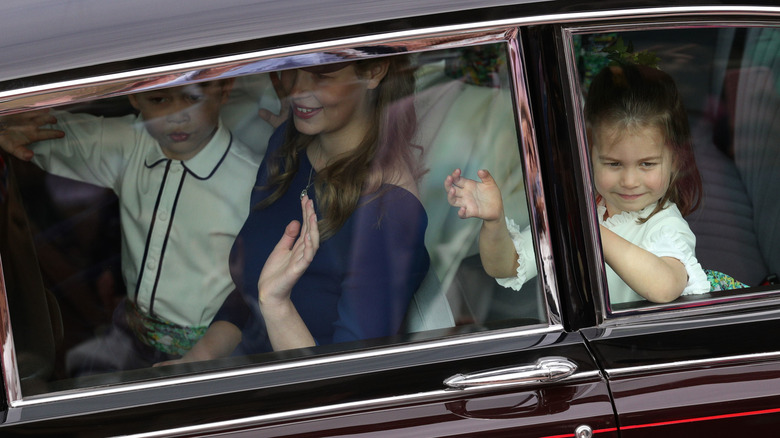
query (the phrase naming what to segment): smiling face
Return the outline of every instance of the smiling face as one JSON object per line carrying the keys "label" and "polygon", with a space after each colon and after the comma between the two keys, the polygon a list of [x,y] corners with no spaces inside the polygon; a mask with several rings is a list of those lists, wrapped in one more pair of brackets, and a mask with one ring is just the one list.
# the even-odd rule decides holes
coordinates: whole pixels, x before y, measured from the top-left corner
{"label": "smiling face", "polygon": [[378,73],[371,71],[359,75],[353,62],[347,65],[337,64],[335,68],[317,68],[288,71],[282,72],[282,82],[290,88],[291,109],[296,129],[303,134],[320,136],[321,142],[333,141],[346,145],[357,146],[366,134],[372,115],[370,91],[378,86],[384,75],[384,70]]}
{"label": "smiling face", "polygon": [[665,144],[663,134],[657,126],[651,125],[640,127],[626,128],[621,125],[606,125],[594,129],[592,139],[594,143],[591,151],[595,186],[597,191],[605,201],[608,217],[627,211],[638,211],[660,200],[669,188],[673,165],[670,150]]}
{"label": "smiling face", "polygon": [[159,144],[164,154],[169,158],[179,160],[186,160],[193,157],[207,145],[217,130],[221,106],[227,101],[232,82],[209,82],[202,84],[196,84],[135,94],[130,96],[130,102],[142,115],[146,129]]}

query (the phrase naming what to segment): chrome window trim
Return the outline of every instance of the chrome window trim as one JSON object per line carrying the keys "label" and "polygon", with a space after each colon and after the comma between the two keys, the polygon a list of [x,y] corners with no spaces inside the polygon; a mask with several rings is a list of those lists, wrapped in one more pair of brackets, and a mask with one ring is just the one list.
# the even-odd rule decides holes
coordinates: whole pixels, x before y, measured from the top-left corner
{"label": "chrome window trim", "polygon": [[[291,26],[272,26],[266,30],[262,19],[253,19],[249,17],[238,17],[238,26],[226,32],[207,32],[205,37],[199,34],[183,40],[169,32],[162,32],[161,46],[154,51],[144,50],[139,38],[131,38],[129,51],[123,55],[121,46],[112,51],[104,45],[98,44],[96,48],[96,58],[89,56],[68,63],[66,69],[86,67],[95,64],[95,59],[105,59],[111,62],[126,59],[135,59],[150,53],[154,55],[195,49],[206,46],[228,44],[284,35],[284,33],[297,34],[304,32],[317,32],[327,29],[316,19],[302,20]],[[497,1],[477,2],[458,1],[444,6],[440,0],[428,0],[416,5],[408,5],[395,9],[390,13],[384,13],[380,7],[373,11],[350,11],[335,18],[327,13],[322,19],[333,20],[332,29],[345,29],[351,26],[375,22],[386,22],[390,20],[404,20],[414,17],[422,18],[420,27],[431,28],[436,26],[437,15],[506,6],[513,2],[515,7],[544,6],[544,1],[534,0]],[[624,9],[597,13],[590,12],[586,13],[546,14],[543,18],[591,17],[596,15],[603,16],[626,13]],[[65,26],[60,33],[54,32],[53,37],[61,36],[67,40],[78,30],[71,26]],[[15,73],[7,80],[28,77],[37,72],[26,69]],[[715,7],[705,8],[705,12],[717,8],[743,11],[757,9],[753,7]],[[661,9],[636,8],[628,13],[641,14],[653,13]],[[118,19],[118,31],[126,31],[128,23]],[[86,32],[91,30],[97,25],[92,21],[87,20]],[[46,72],[57,71],[56,65],[47,65]],[[203,24],[203,20],[187,20],[196,26]],[[256,14],[257,8],[251,7],[246,10],[249,14]],[[533,18],[542,15],[527,13],[523,15]],[[553,2],[550,2],[552,7],[560,7]],[[667,7],[663,10],[670,10],[674,7]],[[281,9],[277,5],[271,9]],[[113,25],[114,21],[108,21],[109,25]],[[109,31],[107,38],[113,36]],[[347,4],[356,2],[347,0]]]}
{"label": "chrome window trim", "polygon": [[[310,56],[315,53],[333,51],[334,63],[342,57],[355,55],[380,56],[385,54],[356,52],[355,47],[376,46],[402,48],[412,53],[493,42],[512,41],[517,27],[529,25],[579,23],[609,19],[663,18],[672,15],[678,16],[747,15],[780,16],[780,7],[752,7],[716,6],[712,7],[670,7],[542,15],[452,26],[437,27],[300,45],[184,63],[168,66],[142,69],[63,82],[58,82],[0,92],[0,114],[10,113],[110,97],[204,80],[221,79],[279,69],[278,66],[239,73],[221,70],[227,68],[250,67],[269,59],[283,59],[289,62],[286,69],[324,63]],[[65,399],[75,399],[100,394],[129,392],[151,387],[166,387],[186,381],[204,381],[228,376],[222,372],[209,372],[193,377],[181,377],[149,382],[121,384],[107,388],[89,388],[26,398],[21,394],[21,384],[16,367],[15,354],[4,286],[0,288],[0,345],[2,349],[2,368],[8,404],[13,408]],[[459,340],[436,340],[411,347],[420,349],[441,348],[455,344],[478,342],[498,336],[508,338],[534,334],[535,330],[527,330],[517,327],[506,333],[472,333]],[[555,289],[546,287],[550,319],[561,316]],[[377,352],[366,352],[365,356],[386,355],[404,349],[391,347]],[[249,374],[261,373],[266,367],[262,366],[233,371]],[[559,322],[554,322],[543,330],[551,332],[563,330]],[[354,360],[360,356],[340,355],[332,360]],[[295,361],[288,365],[292,367],[310,365],[305,361]],[[554,279],[550,272],[545,272],[542,282]],[[198,71],[200,77],[189,77],[188,72]],[[518,82],[515,86],[517,94],[524,85]],[[514,81],[521,71],[515,70]],[[519,52],[517,46],[513,49],[516,56]],[[3,279],[0,271],[0,287]],[[552,267],[550,262],[542,265]],[[532,130],[528,135],[533,138]]]}
{"label": "chrome window trim", "polygon": [[531,113],[527,82],[527,78],[522,60],[522,47],[518,38],[510,39],[508,58],[513,83],[516,111],[516,128],[519,136],[518,141],[520,146],[523,165],[524,179],[530,224],[533,231],[537,269],[540,274],[540,286],[543,290],[547,307],[548,321],[553,324],[562,324],[559,291],[554,263],[551,232],[547,215],[546,201],[544,195],[544,187],[541,173],[535,129]]}
{"label": "chrome window trim", "polygon": [[780,360],[780,352],[768,352],[766,353],[760,353],[719,357],[703,359],[671,362],[659,364],[641,366],[617,368],[606,369],[605,372],[610,379],[631,376],[639,374],[669,371],[679,372],[681,369],[692,368],[726,366],[734,366],[740,363],[753,363],[761,361],[765,361]]}
{"label": "chrome window trim", "polygon": [[[478,28],[427,33],[415,32],[403,32],[306,44],[290,47],[278,48],[176,64],[171,66],[155,67],[43,85],[0,92],[0,114],[16,112],[118,96],[208,80],[226,79],[246,75],[375,57],[404,53],[415,53],[494,42],[507,41],[513,28],[505,26],[486,26]],[[372,51],[366,47],[390,49],[382,52]],[[72,94],[83,89],[90,91],[81,96]]]}
{"label": "chrome window trim", "polygon": [[780,305],[777,301],[773,302],[751,302],[752,306],[739,305],[715,308],[711,307],[697,308],[686,313],[686,318],[678,318],[679,312],[668,312],[649,317],[645,315],[634,316],[629,318],[622,317],[609,320],[600,325],[589,330],[588,339],[593,340],[617,337],[632,336],[640,334],[650,334],[680,330],[697,329],[721,326],[727,324],[739,324],[745,322],[775,320],[780,316]]}
{"label": "chrome window trim", "polygon": [[377,358],[394,355],[452,347],[491,341],[538,335],[548,335],[563,332],[562,325],[551,325],[533,329],[518,330],[515,328],[493,331],[477,336],[465,335],[456,338],[442,339],[431,342],[421,342],[417,344],[391,346],[376,350],[348,352],[332,356],[315,357],[304,359],[293,359],[282,363],[268,364],[259,364],[243,368],[204,372],[200,374],[168,377],[161,381],[143,381],[119,384],[97,388],[84,388],[32,396],[10,403],[11,408],[19,408],[50,403],[71,401],[96,396],[125,393],[153,388],[163,388],[259,374],[270,372],[314,367],[329,364],[356,361],[368,358]]}
{"label": "chrome window trim", "polygon": [[0,370],[2,373],[5,391],[5,396],[10,405],[12,400],[18,400],[22,398],[21,381],[18,370],[12,328],[9,306],[6,291],[2,259],[0,257],[0,352],[2,356],[0,359]]}
{"label": "chrome window trim", "polygon": [[[445,389],[406,395],[380,398],[364,401],[360,401],[336,404],[273,414],[261,415],[239,419],[192,426],[187,426],[140,434],[126,435],[127,438],[146,438],[180,436],[188,436],[192,434],[227,432],[238,427],[245,428],[260,427],[263,423],[286,420],[303,421],[313,416],[330,415],[337,415],[341,413],[348,413],[357,409],[380,409],[410,403],[423,403],[428,400],[440,400],[450,395],[467,393],[473,395],[495,391],[495,388],[472,388],[460,390]],[[600,371],[595,370],[577,373],[551,384],[572,383],[601,377]],[[551,383],[540,383],[531,387],[532,388],[547,386]]]}
{"label": "chrome window trim", "polygon": [[605,328],[643,324],[657,322],[665,322],[671,320],[678,320],[682,317],[693,318],[714,314],[722,315],[734,311],[753,311],[780,306],[780,293],[774,292],[769,295],[744,295],[731,299],[726,298],[715,300],[686,303],[679,303],[675,305],[668,304],[653,306],[641,309],[626,310],[614,314],[599,325],[600,328]]}
{"label": "chrome window trim", "polygon": [[[573,42],[571,28],[561,28],[562,45],[566,48],[563,54],[566,64],[567,79],[572,101],[571,107],[574,112],[574,118],[572,122],[574,124],[580,164],[579,172],[582,177],[585,194],[584,200],[587,210],[591,214],[587,215],[590,234],[593,242],[600,243],[599,223],[596,217],[597,205],[595,200],[596,194],[593,183],[590,166],[590,157],[588,151],[586,139],[584,135],[585,131],[583,103],[579,95],[574,95],[574,91],[579,91],[580,87]],[[598,273],[595,277],[598,291],[608,291],[607,286],[605,264],[592,261],[585,261],[588,269],[595,268]],[[605,294],[597,293],[595,299],[595,306],[597,313],[597,324],[605,320]],[[593,249],[595,255],[598,260],[603,260],[601,245],[597,243]]]}
{"label": "chrome window trim", "polygon": [[[211,79],[220,79],[238,76],[227,72],[218,73],[220,69],[230,65],[235,66],[244,65],[272,58],[291,60],[288,69],[322,63],[295,57],[334,49],[336,56],[350,54],[346,49],[368,45],[404,47],[414,52],[448,48],[452,42],[448,38],[462,40],[464,34],[471,34],[478,39],[480,33],[507,31],[520,26],[551,24],[580,23],[610,19],[664,18],[670,16],[688,16],[695,17],[723,15],[780,16],[780,7],[732,6],[698,7],[670,7],[539,15],[486,22],[436,27],[312,43],[215,58],[160,67],[148,68],[70,81],[52,83],[0,92],[0,114],[22,111],[121,95],[158,88],[173,86],[182,81],[189,82],[196,81],[186,77],[188,72],[200,71]],[[409,41],[431,39],[424,48],[413,48]],[[89,92],[77,97],[67,94],[87,87],[93,87]],[[280,69],[276,68],[258,70],[254,73]]]}
{"label": "chrome window trim", "polygon": [[[595,196],[590,168],[590,160],[585,133],[583,107],[584,103],[581,98],[575,54],[573,50],[573,35],[634,31],[710,28],[716,26],[720,28],[768,27],[779,27],[778,21],[765,21],[765,16],[753,20],[734,20],[726,22],[715,20],[684,21],[680,20],[649,22],[639,21],[628,24],[621,23],[587,24],[561,28],[561,35],[566,47],[565,55],[568,84],[574,103],[575,118],[574,122],[577,138],[577,142],[582,165],[580,169],[586,189],[585,200],[588,210],[589,230],[595,242],[600,242],[600,235]],[[714,298],[707,300],[651,304],[638,309],[612,310],[608,301],[608,288],[606,278],[606,265],[602,262],[593,267],[599,273],[597,279],[601,293],[596,298],[602,326],[625,322],[625,317],[644,315],[646,320],[654,318],[650,314],[662,311],[673,311],[674,315],[706,313],[715,310],[732,307],[736,304],[780,297],[780,289],[765,291],[755,291],[732,296]],[[601,245],[596,245],[595,251],[599,260],[603,260]],[[699,309],[718,304],[724,304],[716,309]],[[773,16],[780,17],[780,8],[774,8]],[[658,314],[656,318],[663,319],[667,317],[663,314]],[[619,321],[611,322],[617,318],[623,318]],[[761,304],[751,305],[747,307],[754,307]]]}

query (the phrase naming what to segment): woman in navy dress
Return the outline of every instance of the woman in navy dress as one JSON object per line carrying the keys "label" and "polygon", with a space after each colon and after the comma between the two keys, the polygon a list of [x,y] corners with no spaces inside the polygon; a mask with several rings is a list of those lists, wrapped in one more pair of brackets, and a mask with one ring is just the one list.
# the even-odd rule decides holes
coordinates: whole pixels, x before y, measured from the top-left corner
{"label": "woman in navy dress", "polygon": [[421,149],[411,143],[417,123],[413,106],[414,78],[407,55],[285,71],[273,81],[291,114],[273,135],[258,175],[250,214],[233,247],[230,263],[237,289],[224,304],[206,335],[181,361],[210,359],[236,353],[242,354],[304,347],[393,335],[399,331],[409,303],[429,269],[430,260],[423,241],[428,219],[419,198],[417,183],[423,172],[419,166]]}

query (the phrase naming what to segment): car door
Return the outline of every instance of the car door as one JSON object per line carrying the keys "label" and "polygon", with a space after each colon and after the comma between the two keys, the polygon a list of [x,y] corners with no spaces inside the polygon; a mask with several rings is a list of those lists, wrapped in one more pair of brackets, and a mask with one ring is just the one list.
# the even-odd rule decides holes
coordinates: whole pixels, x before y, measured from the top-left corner
{"label": "car door", "polygon": [[[142,90],[185,85],[207,79],[235,79],[237,84],[222,117],[235,136],[252,145],[271,132],[257,124],[257,107],[279,109],[268,75],[286,69],[407,53],[416,54],[418,86],[414,97],[420,129],[418,142],[427,149],[428,173],[419,190],[429,218],[426,244],[436,271],[433,292],[417,291],[401,334],[287,351],[255,353],[199,362],[124,370],[79,377],[70,375],[60,362],[69,349],[102,333],[123,290],[117,271],[120,244],[116,235],[117,201],[111,193],[78,184],[71,190],[55,190],[75,183],[42,175],[37,169],[8,157],[6,206],[27,204],[12,224],[30,231],[24,254],[38,253],[38,269],[22,273],[10,261],[16,259],[23,246],[3,247],[3,303],[0,318],[3,324],[4,436],[31,435],[88,436],[453,436],[618,436],[607,380],[578,330],[596,321],[595,306],[581,285],[589,274],[567,265],[572,255],[588,247],[581,243],[572,247],[559,233],[579,234],[566,220],[572,206],[556,198],[561,177],[551,165],[552,151],[536,132],[547,132],[544,108],[561,103],[547,97],[553,86],[531,68],[542,67],[543,47],[516,23],[466,23],[463,28],[413,27],[411,36],[384,22],[369,34],[358,28],[359,37],[332,38],[332,30],[298,36],[280,49],[278,39],[257,39],[238,44],[168,53],[173,62],[163,63],[153,56],[102,66],[94,76],[89,69],[68,72],[68,81],[58,81],[56,74],[37,79],[41,85],[26,89],[19,80],[4,95],[4,114],[40,107],[111,116],[130,113],[124,95]],[[443,178],[459,166],[473,179],[478,168],[489,167],[505,193],[507,215],[533,228],[538,275],[518,292],[501,287],[482,270],[475,244],[479,221],[459,219],[442,191]],[[39,287],[33,300],[28,286],[10,281],[16,274],[32,278]],[[577,161],[577,147],[553,152],[561,161]],[[54,206],[68,206],[61,220],[39,215]],[[42,352],[33,328],[46,332],[48,342]],[[62,244],[73,241],[94,244],[98,252]],[[73,263],[74,270],[58,271],[52,261]],[[84,194],[85,203],[75,202],[70,193]],[[27,315],[41,316],[47,326]]]}
{"label": "car door", "polygon": [[710,436],[732,436],[736,434],[772,433],[778,421],[777,392],[780,367],[777,358],[778,345],[766,333],[777,325],[778,311],[770,309],[744,314],[724,312],[714,317],[692,318],[684,323],[659,322],[622,329],[596,331],[588,333],[598,357],[603,360],[619,415],[621,435],[636,437],[665,433],[681,436],[704,433]]}
{"label": "car door", "polygon": [[[778,326],[777,257],[777,193],[767,189],[778,181],[777,162],[777,110],[780,97],[777,42],[780,37],[776,14],[745,13],[733,22],[715,14],[703,20],[690,15],[627,22],[599,21],[559,29],[563,46],[573,47],[567,62],[573,101],[581,101],[589,76],[609,62],[610,47],[629,48],[621,54],[636,59],[658,59],[658,68],[674,77],[689,115],[694,151],[704,187],[701,208],[686,218],[697,238],[696,257],[709,276],[712,292],[700,295],[685,295],[666,305],[641,302],[615,304],[603,293],[600,302],[603,322],[582,332],[609,381],[621,437],[670,436],[752,436],[773,434],[780,419],[778,408],[780,383],[780,345],[772,334]],[[577,125],[581,143],[585,147],[584,131]]]}

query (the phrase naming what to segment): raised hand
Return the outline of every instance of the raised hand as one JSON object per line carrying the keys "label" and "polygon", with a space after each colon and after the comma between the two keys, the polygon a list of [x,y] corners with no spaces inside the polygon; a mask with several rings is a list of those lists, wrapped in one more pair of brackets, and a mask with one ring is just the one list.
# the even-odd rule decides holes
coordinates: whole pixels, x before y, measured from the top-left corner
{"label": "raised hand", "polygon": [[275,114],[265,108],[258,110],[258,115],[264,120],[269,123],[272,127],[276,128],[282,124],[287,118],[290,112],[289,99],[289,92],[292,86],[291,84],[287,83],[289,75],[285,73],[281,74],[281,76],[275,72],[270,74],[270,78],[275,91],[281,103],[279,114]]}
{"label": "raised hand", "polygon": [[445,178],[444,184],[448,201],[453,207],[459,207],[458,214],[459,218],[469,218],[474,217],[489,221],[493,221],[503,218],[503,205],[500,190],[488,170],[479,170],[478,175],[480,182],[466,178],[461,175],[461,169],[456,169]]}
{"label": "raised hand", "polygon": [[292,221],[286,228],[284,234],[266,261],[261,272],[258,283],[259,298],[261,307],[265,305],[274,306],[288,301],[293,287],[310,264],[319,247],[319,233],[316,214],[314,210],[313,202],[305,195],[301,201],[303,216],[302,224],[297,221]]}
{"label": "raised hand", "polygon": [[22,160],[29,161],[34,155],[33,151],[27,147],[33,143],[39,141],[60,138],[65,135],[63,131],[54,129],[40,129],[44,125],[56,123],[56,118],[50,114],[48,109],[44,109],[0,117],[0,147],[7,152]]}

